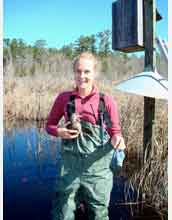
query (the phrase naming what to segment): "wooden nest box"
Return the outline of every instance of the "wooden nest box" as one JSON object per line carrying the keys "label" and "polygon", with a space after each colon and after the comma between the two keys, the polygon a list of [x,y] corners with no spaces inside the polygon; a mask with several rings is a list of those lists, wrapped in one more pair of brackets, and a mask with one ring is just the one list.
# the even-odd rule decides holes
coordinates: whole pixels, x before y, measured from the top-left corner
{"label": "wooden nest box", "polygon": [[[143,1],[145,0],[118,0],[112,3],[112,49],[114,50],[118,50],[124,52],[133,52],[140,51],[144,50],[144,18]],[[156,19],[157,21],[162,19],[161,15],[156,10]]]}

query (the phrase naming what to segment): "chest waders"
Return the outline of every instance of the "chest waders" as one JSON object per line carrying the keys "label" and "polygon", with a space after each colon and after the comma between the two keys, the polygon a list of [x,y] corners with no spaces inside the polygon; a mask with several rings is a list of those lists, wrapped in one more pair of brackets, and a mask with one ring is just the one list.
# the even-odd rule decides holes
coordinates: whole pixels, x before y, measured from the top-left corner
{"label": "chest waders", "polygon": [[[92,210],[89,214],[89,220],[108,220],[108,209],[110,194],[112,188],[113,180],[113,175],[109,167],[113,152],[112,146],[110,142],[110,138],[107,132],[103,127],[103,118],[99,118],[99,124],[95,125],[85,121],[81,121],[82,131],[78,138],[73,139],[69,140],[65,139],[62,140],[62,159],[61,176],[58,180],[56,186],[56,198],[54,202],[52,214],[53,214],[53,220],[74,220],[74,212],[76,208],[78,200],[77,195],[78,190],[82,190],[82,195],[87,204],[88,210]],[[70,106],[74,111],[74,104]],[[100,115],[102,117],[103,115],[103,110]],[[100,100],[99,107],[102,105]]]}

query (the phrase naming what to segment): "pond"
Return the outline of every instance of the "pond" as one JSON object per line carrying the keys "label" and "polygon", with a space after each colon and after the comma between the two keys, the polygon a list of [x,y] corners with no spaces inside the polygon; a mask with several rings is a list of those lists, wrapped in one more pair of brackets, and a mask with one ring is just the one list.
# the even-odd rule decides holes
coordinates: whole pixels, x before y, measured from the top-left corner
{"label": "pond", "polygon": [[41,136],[38,130],[35,125],[35,127],[25,128],[13,128],[11,133],[5,132],[4,137],[4,219],[38,219],[49,219],[49,210],[51,206],[51,199],[52,197],[54,180],[58,174],[58,163],[60,163],[60,158],[58,159],[59,154],[57,152],[59,143],[58,139],[54,141],[49,138],[46,138],[46,136]]}
{"label": "pond", "polygon": [[[58,177],[61,163],[60,144],[60,139],[51,137],[43,130],[37,128],[36,123],[29,126],[18,126],[14,127],[9,131],[5,128],[4,135],[4,175],[3,179],[4,193],[4,220],[17,220],[21,219],[28,220],[47,220],[51,219],[51,210],[54,193],[54,189],[55,181],[58,181]],[[137,195],[136,191],[129,186],[126,177],[120,176],[116,176],[114,179],[114,183],[111,195],[109,213],[110,219],[122,220],[135,219],[132,215],[133,213],[131,206],[121,205],[124,201],[135,202]],[[126,196],[124,192],[128,191],[128,196]],[[78,218],[79,214],[75,219],[84,219],[82,218]]]}

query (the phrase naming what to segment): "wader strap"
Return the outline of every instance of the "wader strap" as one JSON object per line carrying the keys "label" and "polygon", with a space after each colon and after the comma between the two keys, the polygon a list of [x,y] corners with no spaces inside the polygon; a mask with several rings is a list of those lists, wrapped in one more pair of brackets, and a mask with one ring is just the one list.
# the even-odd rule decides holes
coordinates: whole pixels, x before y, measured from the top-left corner
{"label": "wader strap", "polygon": [[111,126],[112,128],[112,124],[108,113],[106,109],[104,98],[104,94],[103,93],[99,93],[100,98],[99,101],[99,111],[98,109],[99,113],[98,124],[100,125],[101,133],[100,131],[101,139],[102,144],[101,142],[102,148],[104,145],[104,131],[103,124],[105,121],[106,126],[110,128]]}
{"label": "wader strap", "polygon": [[99,117],[97,123],[98,125],[103,126],[103,122],[105,122],[106,126],[109,128],[113,127],[112,126],[112,123],[109,115],[106,109],[104,98],[104,94],[103,93],[99,93],[100,98],[99,101],[99,111],[98,109],[99,113]]}
{"label": "wader strap", "polygon": [[75,114],[75,95],[71,95],[69,98],[69,100],[67,104],[67,115],[69,120],[71,120],[71,117],[74,112]]}

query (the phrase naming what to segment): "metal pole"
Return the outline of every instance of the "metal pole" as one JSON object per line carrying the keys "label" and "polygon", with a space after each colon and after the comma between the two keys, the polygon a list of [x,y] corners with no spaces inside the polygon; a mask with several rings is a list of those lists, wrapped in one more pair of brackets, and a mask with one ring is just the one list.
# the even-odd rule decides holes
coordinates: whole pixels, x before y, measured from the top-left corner
{"label": "metal pole", "polygon": [[160,51],[165,59],[166,63],[168,64],[168,49],[166,43],[159,38],[161,37],[157,37],[156,40],[157,45],[160,50]]}
{"label": "metal pole", "polygon": [[[156,11],[155,0],[144,0],[144,36],[145,56],[145,71],[154,71],[155,69],[156,61],[155,40],[155,33],[156,15]],[[155,100],[154,98],[144,97],[144,122],[143,143],[143,158],[147,159],[152,147],[153,143],[154,124],[155,114]],[[145,154],[146,152],[146,156],[145,158]]]}

